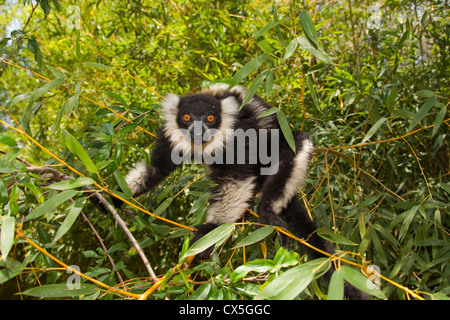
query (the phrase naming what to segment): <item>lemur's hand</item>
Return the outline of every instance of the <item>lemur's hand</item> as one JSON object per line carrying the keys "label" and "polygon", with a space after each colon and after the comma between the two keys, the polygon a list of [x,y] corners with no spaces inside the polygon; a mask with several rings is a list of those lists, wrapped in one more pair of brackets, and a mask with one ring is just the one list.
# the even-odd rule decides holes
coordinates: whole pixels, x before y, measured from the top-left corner
{"label": "lemur's hand", "polygon": [[[261,215],[257,221],[259,223],[265,225],[270,225],[280,227],[286,230],[287,226],[287,225],[285,221],[278,215],[273,213],[271,214],[266,213],[266,214]],[[290,245],[290,239],[286,234],[279,232],[278,233],[278,238],[280,245],[286,248],[287,249],[289,249]]]}

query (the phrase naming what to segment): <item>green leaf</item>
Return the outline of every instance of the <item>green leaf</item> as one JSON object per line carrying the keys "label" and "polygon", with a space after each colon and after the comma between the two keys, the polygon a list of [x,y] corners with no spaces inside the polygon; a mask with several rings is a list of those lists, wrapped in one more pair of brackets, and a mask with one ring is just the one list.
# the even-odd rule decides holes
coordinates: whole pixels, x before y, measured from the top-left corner
{"label": "green leaf", "polygon": [[62,78],[58,78],[54,79],[47,83],[43,86],[37,89],[36,89],[31,98],[33,100],[46,93],[55,87],[56,87],[63,83],[66,79],[65,77],[60,77]]}
{"label": "green leaf", "polygon": [[127,183],[120,170],[116,169],[113,174],[118,184],[122,191],[125,194],[125,198],[129,199],[130,198],[133,196],[133,193]]}
{"label": "green leaf", "polygon": [[317,230],[317,234],[321,237],[332,242],[345,245],[349,245],[353,246],[357,245],[357,244],[349,240],[343,236],[336,234],[330,229],[326,228],[318,228]]}
{"label": "green leaf", "polygon": [[361,143],[364,143],[370,139],[378,130],[384,123],[387,119],[387,118],[382,117],[384,118],[379,119],[372,127],[367,133],[363,139]]}
{"label": "green leaf", "polygon": [[74,95],[65,101],[59,112],[53,125],[52,131],[53,133],[57,132],[57,131],[59,127],[63,116],[65,115],[67,120],[68,116],[73,112],[71,111],[76,111],[78,107],[79,95],[80,87],[82,82],[78,82],[75,91]]}
{"label": "green leaf", "polygon": [[173,198],[171,197],[169,197],[153,211],[154,214],[158,216],[159,216],[169,207],[173,200]]}
{"label": "green leaf", "polygon": [[431,96],[433,97],[428,98],[419,110],[412,120],[409,128],[408,131],[411,131],[428,113],[431,109],[436,103],[437,101],[437,97],[435,96]]}
{"label": "green leaf", "polygon": [[312,20],[307,12],[303,10],[300,14],[299,16],[302,28],[309,40],[310,40],[317,46],[315,47],[319,47],[318,37],[317,32],[314,25]]}
{"label": "green leaf", "polygon": [[229,87],[230,89],[239,83],[243,80],[251,73],[257,69],[269,58],[268,54],[265,53],[253,59],[245,65],[235,74],[231,80]]}
{"label": "green leaf", "polygon": [[330,266],[329,262],[324,264],[325,258],[322,258],[311,261],[289,270],[277,277],[262,290],[255,298],[256,299],[292,300],[296,298],[311,282],[314,278],[316,274],[326,271]]}
{"label": "green leaf", "polygon": [[342,270],[340,268],[335,271],[334,271],[332,275],[329,283],[328,296],[328,300],[343,300],[344,298],[344,279]]}
{"label": "green leaf", "polygon": [[216,228],[201,238],[196,242],[192,246],[183,256],[182,259],[190,256],[195,255],[201,252],[215,244],[218,243],[220,244],[228,238],[235,229],[234,224],[230,223],[226,223]]}
{"label": "green leaf", "polygon": [[107,66],[102,64],[89,62],[85,62],[84,64],[83,62],[83,65],[91,67],[100,68],[108,70],[111,70],[111,67]]}
{"label": "green leaf", "polygon": [[290,42],[286,48],[286,50],[284,56],[282,60],[282,64],[283,63],[292,56],[292,54],[296,51],[298,44],[298,42],[297,37]]}
{"label": "green leaf", "polygon": [[38,68],[41,69],[42,67],[42,54],[37,41],[36,42],[36,38],[33,36],[32,36],[28,38],[27,48],[34,54],[34,58],[38,65]]}
{"label": "green leaf", "polygon": [[84,148],[81,145],[72,135],[62,128],[61,129],[61,133],[64,141],[69,151],[76,155],[85,166],[87,170],[93,173],[97,173],[98,171],[97,167],[95,165]]}
{"label": "green leaf", "polygon": [[341,267],[341,268],[344,279],[350,283],[353,286],[362,291],[366,293],[374,296],[381,299],[387,299],[383,292],[379,289],[375,288],[371,280],[365,277],[361,272],[356,269],[346,265]]}
{"label": "green leaf", "polygon": [[276,266],[273,261],[265,259],[261,259],[257,260],[251,261],[247,263],[236,268],[230,276],[230,281],[232,282],[236,282],[244,278],[249,272],[262,273],[267,272],[275,268]]}
{"label": "green leaf", "polygon": [[84,295],[91,295],[97,292],[97,288],[95,285],[82,283],[80,285],[80,289],[69,289],[67,284],[50,284],[32,288],[20,293],[26,295],[43,298],[55,298],[72,297]]}
{"label": "green leaf", "polygon": [[9,134],[2,132],[0,132],[0,143],[4,145],[6,145],[10,147],[15,147],[17,144],[15,140]]}
{"label": "green leaf", "polygon": [[61,204],[77,195],[77,191],[73,190],[68,190],[54,196],[50,198],[31,212],[25,219],[25,221],[27,221],[38,218],[49,212],[54,210]]}
{"label": "green leaf", "polygon": [[311,96],[313,100],[314,104],[319,111],[321,110],[320,108],[320,104],[319,104],[316,91],[314,86],[310,75],[309,75],[305,78],[307,78],[307,84],[310,91],[311,92]]}
{"label": "green leaf", "polygon": [[205,300],[207,297],[211,289],[212,285],[210,282],[207,282],[203,284],[191,295],[190,295],[188,299],[191,300]]}
{"label": "green leaf", "polygon": [[282,132],[288,144],[294,152],[295,154],[296,150],[295,143],[293,135],[288,122],[284,113],[281,109],[277,109],[277,118]]}
{"label": "green leaf", "polygon": [[17,275],[22,272],[23,268],[21,263],[20,262],[9,257],[6,257],[6,260],[0,259],[0,284],[1,284],[16,276]]}
{"label": "green leaf", "polygon": [[234,248],[239,248],[245,246],[247,246],[260,241],[268,236],[272,233],[274,229],[273,226],[265,226],[261,228],[260,228],[248,235],[237,244]]}
{"label": "green leaf", "polygon": [[397,95],[397,87],[395,84],[391,89],[387,99],[386,106],[386,107],[390,114],[391,113],[392,113],[394,107],[395,101],[395,99]]}
{"label": "green leaf", "polygon": [[13,106],[17,103],[23,100],[28,99],[32,97],[32,93],[27,93],[23,94],[16,96],[7,103],[5,104],[4,108],[7,109],[11,108]]}
{"label": "green leaf", "polygon": [[264,117],[269,116],[277,112],[278,112],[278,108],[274,107],[273,107],[269,109],[260,114],[257,118],[258,119]]}
{"label": "green leaf", "polygon": [[436,95],[433,91],[427,90],[421,90],[417,92],[414,93],[418,96],[421,97],[425,97],[429,98],[431,97],[435,97]]}
{"label": "green leaf", "polygon": [[447,113],[447,109],[446,106],[443,106],[437,116],[435,120],[434,125],[432,132],[432,137],[436,134],[445,117]]}
{"label": "green leaf", "polygon": [[9,253],[10,249],[11,249],[14,242],[15,234],[15,218],[11,216],[4,216],[0,218],[2,223],[1,229],[0,242],[0,249],[2,253],[2,259],[5,260]]}
{"label": "green leaf", "polygon": [[86,202],[86,198],[78,198],[73,204],[69,212],[61,225],[56,233],[56,234],[52,242],[53,243],[54,243],[60,239],[64,234],[68,232],[77,218],[80,213]]}
{"label": "green leaf", "polygon": [[331,59],[327,54],[320,50],[313,47],[306,37],[302,36],[300,36],[296,38],[296,39],[299,45],[302,49],[306,50],[313,55],[318,59],[328,64],[332,63]]}
{"label": "green leaf", "polygon": [[124,107],[128,107],[128,104],[127,103],[120,95],[113,92],[107,91],[102,91],[107,94],[113,98],[121,103]]}
{"label": "green leaf", "polygon": [[48,3],[48,0],[41,0],[40,3],[40,5],[46,17],[47,16],[48,16],[50,12],[50,7]]}
{"label": "green leaf", "polygon": [[3,204],[7,202],[8,202],[9,196],[7,191],[6,186],[3,181],[3,180],[0,179],[0,203]]}
{"label": "green leaf", "polygon": [[269,69],[270,73],[267,75],[266,82],[266,95],[268,99],[273,89],[274,74],[272,70]]}
{"label": "green leaf", "polygon": [[271,71],[270,72],[270,69],[263,71],[262,73],[258,75],[248,88],[245,95],[240,108],[241,108],[251,100],[254,95],[255,95],[257,90],[261,84],[267,76]]}
{"label": "green leaf", "polygon": [[81,177],[83,178],[79,178],[70,180],[63,181],[49,185],[48,188],[54,190],[64,190],[77,188],[93,184],[94,180],[90,178],[85,177]]}
{"label": "green leaf", "polygon": [[261,29],[254,34],[254,38],[257,39],[263,35],[265,33],[277,25],[277,22],[273,21],[271,22]]}

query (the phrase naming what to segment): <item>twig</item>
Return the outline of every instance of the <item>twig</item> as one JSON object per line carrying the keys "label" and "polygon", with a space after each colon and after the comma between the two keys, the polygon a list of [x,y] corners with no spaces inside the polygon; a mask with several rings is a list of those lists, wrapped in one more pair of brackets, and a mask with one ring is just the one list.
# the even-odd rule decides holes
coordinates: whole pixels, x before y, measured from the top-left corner
{"label": "twig", "polygon": [[[156,281],[158,280],[151,266],[142,249],[136,240],[133,235],[129,230],[126,224],[118,214],[117,212],[110,204],[102,195],[98,193],[94,193],[94,195],[114,217],[130,240],[143,261],[145,266],[147,269],[152,280]],[[52,168],[46,167],[41,167],[29,166],[26,171],[37,173],[51,173],[56,180],[71,180],[75,178],[67,176]],[[88,186],[84,186],[83,189],[88,191],[93,192],[92,188]]]}

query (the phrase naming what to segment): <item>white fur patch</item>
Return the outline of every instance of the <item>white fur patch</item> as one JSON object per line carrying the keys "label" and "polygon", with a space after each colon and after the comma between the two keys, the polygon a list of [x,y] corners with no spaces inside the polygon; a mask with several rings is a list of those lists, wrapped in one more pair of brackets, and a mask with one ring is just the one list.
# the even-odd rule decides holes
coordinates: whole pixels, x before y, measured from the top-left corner
{"label": "white fur patch", "polygon": [[251,177],[241,181],[231,178],[222,182],[220,190],[211,198],[216,201],[209,206],[206,222],[209,223],[221,224],[226,223],[231,223],[237,221],[245,212],[249,205],[249,201],[253,198],[254,194],[255,182],[254,184],[255,177]]}
{"label": "white fur patch", "polygon": [[126,181],[128,185],[133,193],[133,195],[138,194],[142,192],[146,189],[145,184],[147,176],[147,172],[148,168],[145,161],[137,164],[134,169],[130,170],[127,174],[125,178]]}
{"label": "white fur patch", "polygon": [[164,129],[165,137],[170,138],[175,131],[178,130],[178,125],[176,121],[178,112],[178,106],[180,99],[177,95],[171,93],[166,96],[161,104],[163,116],[165,122]]}
{"label": "white fur patch", "polygon": [[301,150],[297,150],[297,153],[293,161],[293,167],[290,176],[286,182],[283,195],[280,199],[277,200],[272,203],[272,209],[276,214],[280,214],[283,209],[287,206],[290,199],[297,193],[299,189],[303,184],[306,177],[310,159],[314,149],[313,142],[309,139],[305,139]]}

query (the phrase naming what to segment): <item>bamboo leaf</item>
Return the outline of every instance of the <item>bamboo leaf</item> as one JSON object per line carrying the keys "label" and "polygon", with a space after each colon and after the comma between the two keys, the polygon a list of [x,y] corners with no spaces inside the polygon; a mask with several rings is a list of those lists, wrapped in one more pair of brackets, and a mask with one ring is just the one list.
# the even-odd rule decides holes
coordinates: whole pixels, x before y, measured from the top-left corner
{"label": "bamboo leaf", "polygon": [[100,68],[108,70],[111,70],[111,67],[107,66],[102,64],[89,62],[85,62],[84,64],[83,62],[83,65],[91,67]]}
{"label": "bamboo leaf", "polygon": [[113,92],[108,91],[104,91],[104,93],[108,94],[108,95],[121,103],[124,107],[128,107],[128,104],[127,103],[120,95]]}
{"label": "bamboo leaf", "polygon": [[285,115],[282,110],[278,109],[277,112],[277,118],[282,132],[288,144],[295,153],[297,151],[296,150],[294,138],[288,122]]}
{"label": "bamboo leaf", "polygon": [[90,284],[81,283],[79,289],[70,289],[67,284],[50,284],[32,288],[20,293],[20,294],[31,296],[43,298],[55,298],[72,297],[86,295],[91,295],[97,292],[98,288],[94,285]]}
{"label": "bamboo leaf", "polygon": [[278,112],[278,108],[274,107],[271,108],[262,113],[257,117],[258,119],[264,117],[269,116],[277,112]]}
{"label": "bamboo leaf", "polygon": [[293,268],[289,270],[277,277],[262,290],[255,298],[256,299],[292,300],[298,296],[310,283],[314,278],[316,274],[326,271],[330,265],[329,263],[324,263],[325,259],[324,258],[320,258]]}
{"label": "bamboo leaf", "polygon": [[[346,265],[345,265],[340,268],[342,270],[343,276],[345,280],[358,289],[366,293],[374,296],[381,299],[386,299],[386,297],[380,289],[374,288],[373,284],[370,279],[366,278],[361,272],[356,269]],[[372,285],[368,284],[371,283]]]}
{"label": "bamboo leaf", "polygon": [[251,100],[254,95],[255,95],[257,90],[261,84],[267,76],[271,71],[270,72],[270,69],[263,71],[262,73],[258,75],[248,88],[245,95],[240,108],[241,108]]}
{"label": "bamboo leaf", "polygon": [[254,38],[257,39],[263,35],[265,33],[276,26],[277,24],[277,22],[273,21],[271,22],[261,29],[254,34]]}
{"label": "bamboo leaf", "polygon": [[72,198],[77,195],[77,191],[73,190],[68,190],[54,196],[50,198],[31,212],[25,219],[25,221],[27,221],[38,218],[51,211],[56,209],[59,205]]}
{"label": "bamboo leaf", "polygon": [[226,223],[216,228],[201,238],[191,246],[191,248],[183,255],[182,259],[190,256],[195,255],[201,252],[215,244],[223,241],[228,238],[231,233],[235,230],[235,226],[231,223]]}
{"label": "bamboo leaf", "polygon": [[249,272],[262,273],[267,272],[275,268],[276,266],[273,261],[265,259],[261,259],[257,260],[251,261],[247,263],[236,268],[230,276],[230,281],[232,282],[236,282],[244,278]]}
{"label": "bamboo leaf", "polygon": [[86,198],[79,198],[73,203],[71,208],[69,212],[61,225],[57,231],[52,243],[54,243],[59,240],[62,236],[68,232],[77,218],[80,213],[86,202]]}
{"label": "bamboo leaf", "polygon": [[0,132],[0,144],[6,145],[10,147],[14,147],[18,145],[17,144],[13,137],[12,138],[9,134],[2,132]]}
{"label": "bamboo leaf", "polygon": [[318,228],[317,230],[317,234],[321,237],[332,242],[345,245],[349,245],[353,246],[357,245],[357,244],[349,240],[343,236],[336,234],[330,229],[326,228]]}
{"label": "bamboo leaf", "polygon": [[0,244],[0,248],[2,255],[2,260],[6,260],[7,257],[14,242],[15,234],[15,218],[11,216],[4,216],[0,218],[2,223],[1,230]]}
{"label": "bamboo leaf", "polygon": [[302,49],[306,50],[313,55],[318,59],[328,64],[332,63],[331,59],[327,54],[311,45],[307,38],[303,36],[300,36],[296,38],[296,39],[299,45]]}
{"label": "bamboo leaf", "polygon": [[96,166],[90,158],[88,154],[84,148],[81,145],[72,135],[62,128],[61,129],[61,133],[64,141],[69,151],[76,155],[85,166],[87,170],[91,172],[95,173],[99,172]]}
{"label": "bamboo leaf", "polygon": [[446,106],[443,106],[437,116],[435,120],[434,125],[432,132],[432,137],[436,134],[444,119],[447,113],[447,109]]}
{"label": "bamboo leaf", "polygon": [[299,16],[302,28],[309,40],[310,40],[317,46],[315,47],[319,47],[318,36],[313,22],[308,13],[304,10],[300,13],[300,15]]}
{"label": "bamboo leaf", "polygon": [[320,108],[320,104],[319,104],[316,91],[314,86],[310,75],[309,75],[305,78],[307,78],[307,84],[310,91],[311,92],[311,96],[313,100],[314,104],[319,111],[321,110]]}
{"label": "bamboo leaf", "polygon": [[133,193],[127,183],[120,170],[115,170],[113,174],[121,190],[124,194],[126,199],[128,199],[132,197],[133,195]]}
{"label": "bamboo leaf", "polygon": [[428,98],[419,110],[412,120],[409,128],[408,131],[411,131],[428,113],[431,109],[436,103],[437,99],[436,96],[430,96],[432,97]]}
{"label": "bamboo leaf", "polygon": [[290,42],[286,48],[285,54],[282,60],[282,64],[283,63],[292,56],[292,54],[296,51],[298,44],[298,42],[297,37]]}
{"label": "bamboo leaf", "polygon": [[169,207],[173,200],[173,198],[169,197],[171,198],[168,198],[153,211],[154,214],[158,216],[160,215]]}
{"label": "bamboo leaf", "polygon": [[55,190],[64,190],[77,188],[93,184],[94,180],[90,178],[83,177],[82,178],[78,178],[76,179],[63,181],[56,183],[53,184],[47,187],[50,189]]}
{"label": "bamboo leaf", "polygon": [[247,246],[260,241],[270,235],[273,231],[274,230],[273,226],[265,226],[261,228],[260,228],[253,232],[248,235],[237,244],[236,244],[234,248],[239,248],[245,246]]}
{"label": "bamboo leaf", "polygon": [[253,59],[245,65],[235,74],[231,80],[229,87],[230,89],[239,83],[243,80],[251,73],[257,69],[269,58],[268,54],[265,53]]}
{"label": "bamboo leaf", "polygon": [[333,272],[333,273],[330,280],[328,292],[328,300],[343,300],[344,298],[344,279],[342,270],[340,268]]}
{"label": "bamboo leaf", "polygon": [[387,118],[382,117],[384,118],[379,119],[372,127],[367,133],[363,139],[361,143],[364,143],[370,139],[379,129],[384,123],[387,119]]}

